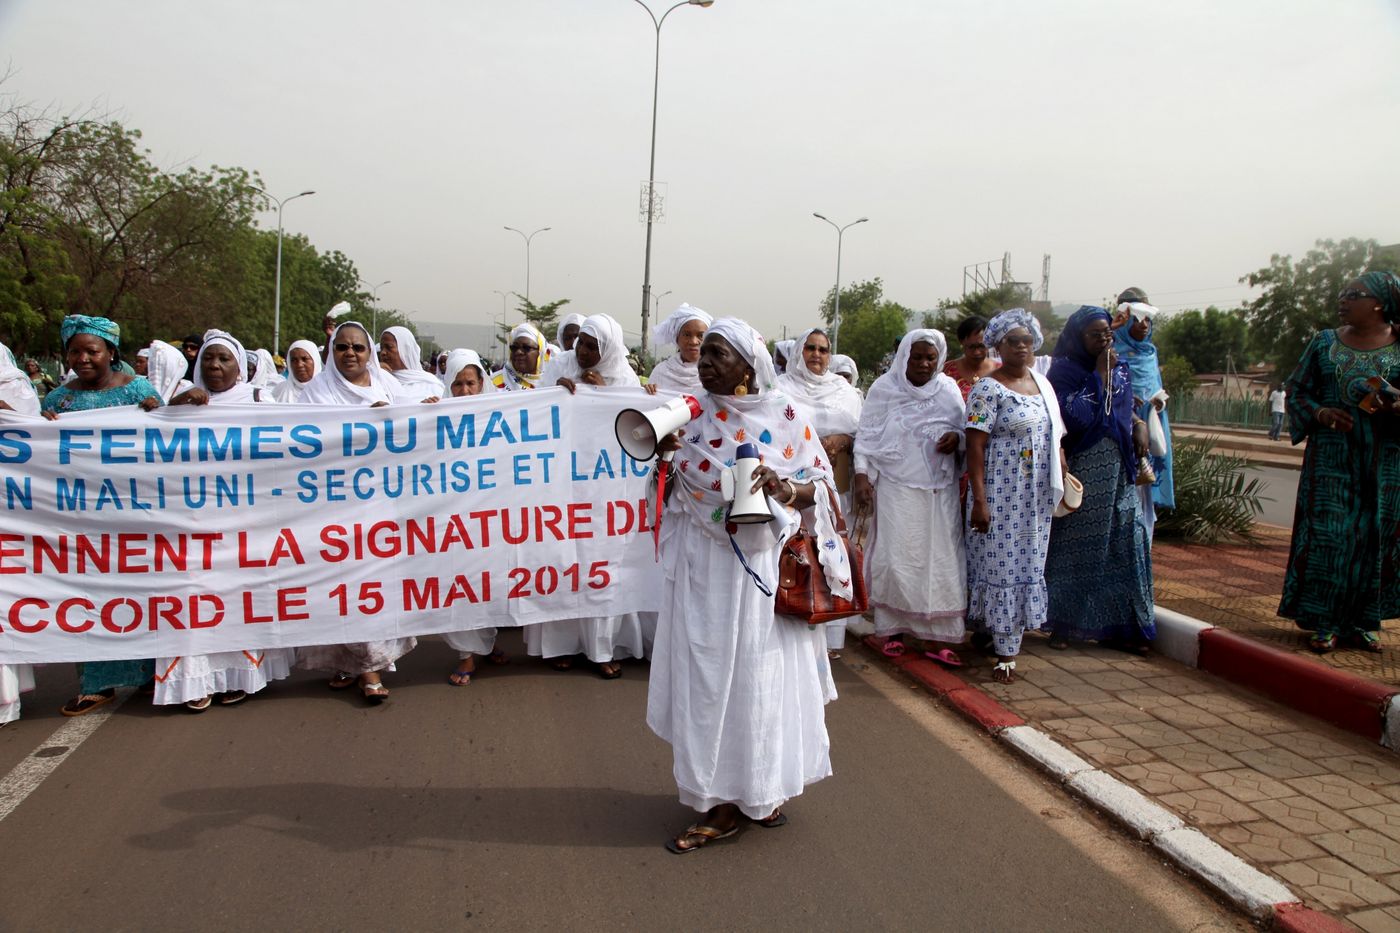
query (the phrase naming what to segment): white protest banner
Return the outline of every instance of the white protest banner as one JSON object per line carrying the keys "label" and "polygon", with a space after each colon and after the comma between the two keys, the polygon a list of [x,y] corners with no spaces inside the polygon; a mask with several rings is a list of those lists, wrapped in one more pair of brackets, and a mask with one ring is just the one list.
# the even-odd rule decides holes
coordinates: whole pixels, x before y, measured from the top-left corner
{"label": "white protest banner", "polygon": [[642,390],[582,387],[576,395],[552,388],[372,409],[286,405],[178,406],[147,413],[131,408],[64,414],[52,422],[0,413],[0,663],[114,660],[371,640],[657,609],[660,597],[647,492],[651,465],[630,460],[616,443],[612,425],[620,409],[656,405]]}

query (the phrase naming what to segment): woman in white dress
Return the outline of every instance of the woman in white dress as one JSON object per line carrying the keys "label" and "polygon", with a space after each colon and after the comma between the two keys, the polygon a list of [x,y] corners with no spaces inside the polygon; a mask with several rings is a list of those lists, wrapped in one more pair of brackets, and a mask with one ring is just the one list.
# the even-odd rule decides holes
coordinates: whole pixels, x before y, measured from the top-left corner
{"label": "woman in white dress", "polygon": [[[853,474],[852,452],[863,403],[860,393],[842,377],[830,370],[831,346],[828,336],[818,327],[797,336],[786,372],[778,378],[778,387],[795,402],[799,415],[813,427],[832,467],[835,486],[843,511],[850,513],[850,486]],[[845,641],[846,621],[826,623],[827,645],[833,659],[838,658]]]}
{"label": "woman in white dress", "polygon": [[511,331],[505,366],[492,377],[496,388],[508,391],[533,389],[539,384],[545,367],[552,355],[543,333],[530,322],[522,322]]}
{"label": "woman in white dress", "polygon": [[[855,444],[855,498],[860,508],[873,510],[873,532],[867,544],[865,564],[876,635],[886,637],[884,652],[893,657],[904,652],[903,636],[957,644],[963,640],[967,593],[962,508],[959,495],[960,459],[965,411],[957,383],[942,372],[947,353],[944,334],[934,329],[916,329],[902,338],[890,369],[874,382],[866,399]],[[933,659],[954,666],[962,662],[950,648],[925,653]]]}
{"label": "woman in white dress", "polygon": [[[0,343],[0,409],[36,417],[40,416],[40,400],[28,375],[20,369],[8,347]],[[0,727],[20,717],[20,693],[33,691],[34,684],[31,665],[6,665],[0,665]]]}
{"label": "woman in white dress", "polygon": [[272,394],[275,401],[281,403],[299,403],[304,392],[313,379],[320,374],[323,368],[320,355],[316,347],[311,341],[302,339],[293,342],[288,349],[288,377],[275,387]]}
{"label": "woman in white dress", "polygon": [[[379,407],[389,404],[424,400],[421,390],[409,391],[381,369],[366,328],[357,322],[345,322],[336,327],[329,339],[331,362],[305,389],[301,401],[306,404],[341,406]],[[373,705],[388,699],[389,691],[382,681],[382,672],[394,670],[394,662],[416,646],[416,638],[407,637],[367,643],[308,646],[297,649],[297,666],[307,669],[333,672],[329,685],[332,690],[342,690],[358,684],[365,699]]]}
{"label": "woman in white dress", "polygon": [[[629,657],[641,659],[645,656],[645,643],[639,614],[634,612],[615,616],[602,616],[524,625],[526,649],[529,655],[553,660],[553,666],[560,671],[570,669],[573,656],[582,654],[595,664],[599,675],[606,679],[617,679],[623,674],[618,659]],[[617,321],[604,313],[588,317],[582,324],[573,350],[564,352],[546,368],[542,384],[563,386],[573,394],[579,385],[639,387],[639,380],[628,364],[624,333]]]}
{"label": "woman in white dress", "polygon": [[660,391],[694,394],[702,390],[699,380],[697,366],[704,335],[713,319],[708,313],[684,303],[652,330],[656,346],[672,343],[678,347],[676,353],[657,363],[649,377],[648,384],[653,385]]}
{"label": "woman in white dress", "polygon": [[[495,665],[508,663],[507,655],[495,647],[498,630],[493,626],[443,634],[443,639],[459,653],[458,663],[447,679],[454,686],[469,686],[476,671],[476,655],[487,656]],[[459,347],[446,353],[444,376],[444,397],[461,397],[474,396],[497,391],[490,378],[490,372],[476,351]]]}
{"label": "woman in white dress", "polygon": [[[267,683],[288,677],[295,655],[294,649],[261,649],[257,650],[218,652],[206,655],[156,658],[154,705],[184,704],[189,711],[198,713],[209,709],[215,700],[222,706],[234,705],[266,687]],[[194,386],[170,399],[170,405],[232,405],[271,401],[271,392],[251,385],[247,379],[247,356],[241,343],[225,331],[211,330],[205,333],[194,367]],[[152,347],[151,365],[155,365],[163,352]]]}
{"label": "woman in white dress", "polygon": [[249,382],[270,398],[274,389],[284,381],[282,375],[278,372],[276,362],[270,351],[264,348],[258,348],[253,353],[254,360],[250,361]]}
{"label": "woman in white dress", "polygon": [[436,375],[423,369],[420,347],[411,331],[401,326],[391,326],[381,333],[379,348],[379,360],[385,372],[402,386],[406,396],[415,396],[417,401],[435,400],[442,395],[442,381]]}
{"label": "woman in white dress", "polygon": [[[809,785],[831,774],[829,739],[824,720],[824,704],[836,697],[820,629],[773,613],[781,545],[800,527],[797,508],[813,507],[825,577],[836,595],[850,595],[850,568],[835,540],[834,515],[826,496],[832,478],[821,446],[777,386],[772,361],[759,334],[741,320],[715,320],[706,336],[699,363],[702,415],[662,445],[675,453],[676,469],[661,528],[662,610],[648,692],[648,726],[672,746],[680,801],[703,817],[666,844],[670,851],[685,855],[738,831],[744,818],[766,827],[782,826],[788,819],[779,808]],[[773,522],[733,526],[733,544],[727,529],[727,504],[712,479],[737,457],[739,444],[755,444],[764,464],[742,481],[766,492]],[[765,583],[766,594],[751,577],[750,571]],[[739,548],[749,569],[735,555]]]}
{"label": "woman in white dress", "polygon": [[152,342],[148,348],[147,377],[165,404],[169,404],[172,399],[193,387],[193,383],[185,378],[188,362],[182,350],[173,344],[158,340]]}
{"label": "woman in white dress", "polygon": [[1065,433],[1059,401],[1047,378],[1036,370],[1033,359],[1043,340],[1037,320],[1021,308],[1000,313],[985,327],[984,340],[1001,357],[1001,366],[977,382],[969,394],[967,412],[969,507],[967,538],[969,590],[968,620],[984,643],[991,643],[997,656],[992,679],[1008,684],[1014,681],[1016,661],[1024,632],[1046,626],[1049,597],[1044,573],[1054,509],[1063,497],[1064,452],[1061,446]]}
{"label": "woman in white dress", "polygon": [[584,315],[577,313],[569,313],[562,318],[556,328],[556,345],[563,351],[573,351],[580,328],[586,319]]}

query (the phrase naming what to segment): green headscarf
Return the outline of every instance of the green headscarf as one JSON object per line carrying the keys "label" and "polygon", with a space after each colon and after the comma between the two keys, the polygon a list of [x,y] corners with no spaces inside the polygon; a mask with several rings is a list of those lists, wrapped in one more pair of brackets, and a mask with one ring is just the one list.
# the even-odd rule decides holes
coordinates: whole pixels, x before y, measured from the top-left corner
{"label": "green headscarf", "polygon": [[1365,288],[1381,305],[1385,320],[1392,324],[1400,324],[1400,276],[1390,272],[1372,271],[1360,275],[1358,280]]}

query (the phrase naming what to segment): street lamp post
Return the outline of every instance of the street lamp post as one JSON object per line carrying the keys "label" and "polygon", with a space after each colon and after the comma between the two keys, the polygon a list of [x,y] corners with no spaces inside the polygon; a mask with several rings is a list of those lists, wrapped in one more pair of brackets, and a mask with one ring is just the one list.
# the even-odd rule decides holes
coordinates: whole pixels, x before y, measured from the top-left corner
{"label": "street lamp post", "polygon": [[283,209],[285,204],[298,198],[315,194],[315,190],[307,190],[284,199],[278,199],[259,187],[250,185],[247,188],[258,192],[270,201],[277,203],[278,223],[275,280],[274,315],[274,327],[273,356],[280,355],[280,289],[282,258],[283,230]]}
{"label": "street lamp post", "polygon": [[386,280],[373,285],[363,281],[360,283],[370,287],[372,298],[372,318],[371,329],[375,332],[370,335],[372,342],[377,342],[379,336],[377,326],[377,295],[379,288],[387,284],[391,284],[391,280]]}
{"label": "street lamp post", "polygon": [[644,356],[648,350],[649,328],[649,317],[651,309],[650,282],[652,240],[655,198],[654,187],[657,119],[659,86],[659,56],[661,29],[667,16],[680,6],[691,5],[706,8],[713,5],[714,0],[682,0],[666,10],[659,19],[642,0],[635,0],[649,15],[654,23],[656,36],[654,62],[653,106],[647,198],[647,211],[644,274],[641,315],[641,351]]}
{"label": "street lamp post", "polygon": [[842,242],[844,231],[850,227],[868,221],[868,217],[863,217],[843,226],[839,226],[821,214],[814,212],[813,216],[826,222],[836,229],[838,236],[838,244],[836,264],[836,282],[832,330],[830,343],[832,353],[836,354],[840,323],[840,295]]}
{"label": "street lamp post", "polygon": [[526,252],[526,279],[525,298],[528,303],[530,299],[530,245],[534,236],[541,232],[551,231],[551,227],[541,228],[527,235],[522,231],[512,227],[507,226],[503,229],[517,233],[522,236],[525,242]]}
{"label": "street lamp post", "polygon": [[672,293],[672,289],[667,291],[662,293],[654,297],[654,312],[658,318],[659,316],[659,307],[661,299]]}

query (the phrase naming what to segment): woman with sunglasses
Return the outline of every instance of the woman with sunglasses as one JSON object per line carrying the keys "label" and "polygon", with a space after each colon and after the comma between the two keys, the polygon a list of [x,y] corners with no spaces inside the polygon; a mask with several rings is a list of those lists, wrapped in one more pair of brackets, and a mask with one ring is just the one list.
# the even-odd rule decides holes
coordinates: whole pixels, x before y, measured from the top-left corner
{"label": "woman with sunglasses", "polygon": [[1400,350],[1395,329],[1400,323],[1400,277],[1388,272],[1369,272],[1347,285],[1338,296],[1338,328],[1321,330],[1308,345],[1287,384],[1289,427],[1292,443],[1307,442],[1299,485],[1292,541],[1279,614],[1312,634],[1309,644],[1313,651],[1324,654],[1343,644],[1372,652],[1381,652],[1380,620],[1400,616],[1400,593],[1396,572],[1400,559],[1400,413],[1400,398],[1374,394],[1368,378],[1400,386]]}
{"label": "woman with sunglasses", "polygon": [[1058,341],[1048,379],[1060,405],[1069,472],[1083,484],[1083,502],[1076,512],[1054,519],[1045,566],[1052,648],[1066,648],[1072,640],[1097,640],[1101,645],[1146,655],[1155,632],[1149,541],[1139,517],[1140,502],[1136,489],[1138,463],[1148,450],[1147,426],[1134,412],[1133,386],[1127,362],[1116,356],[1110,314],[1101,307],[1083,306],[1070,317]]}
{"label": "woman with sunglasses", "polygon": [[[304,404],[368,407],[380,407],[394,403],[423,401],[423,391],[407,389],[382,369],[365,327],[357,322],[345,322],[336,327],[329,339],[331,363],[306,386],[300,400]],[[304,669],[328,671],[334,674],[328,685],[332,690],[343,690],[358,684],[365,699],[373,705],[388,699],[389,691],[382,681],[381,672],[393,669],[394,662],[416,646],[416,639],[407,637],[367,643],[311,646],[298,649],[297,665]]]}
{"label": "woman with sunglasses", "polygon": [[[836,488],[843,511],[850,511],[854,443],[864,401],[856,388],[839,375],[830,371],[832,347],[828,335],[821,328],[814,328],[796,337],[794,344],[794,359],[790,360],[787,371],[777,379],[777,389],[792,400],[795,406],[793,416],[806,421],[815,432],[832,467]],[[835,659],[844,645],[846,625],[845,620],[826,623],[827,645],[831,658]]]}

